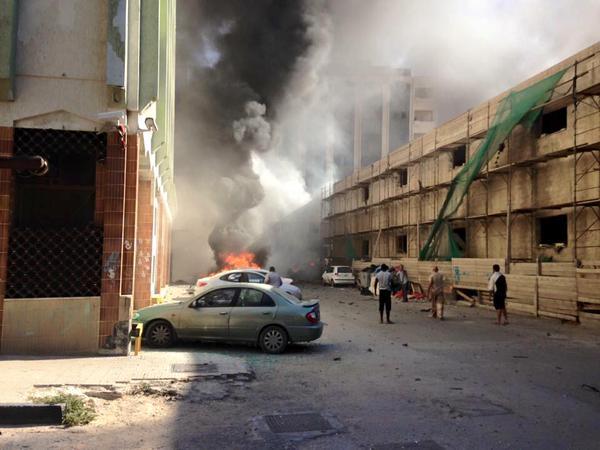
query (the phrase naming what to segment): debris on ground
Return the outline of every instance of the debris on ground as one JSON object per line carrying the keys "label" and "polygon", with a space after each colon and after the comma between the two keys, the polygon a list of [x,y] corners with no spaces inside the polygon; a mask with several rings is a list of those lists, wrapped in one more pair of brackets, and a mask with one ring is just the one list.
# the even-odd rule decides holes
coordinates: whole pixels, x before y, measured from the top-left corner
{"label": "debris on ground", "polygon": [[341,361],[342,358],[338,356],[339,357],[335,357],[334,356],[333,361]]}

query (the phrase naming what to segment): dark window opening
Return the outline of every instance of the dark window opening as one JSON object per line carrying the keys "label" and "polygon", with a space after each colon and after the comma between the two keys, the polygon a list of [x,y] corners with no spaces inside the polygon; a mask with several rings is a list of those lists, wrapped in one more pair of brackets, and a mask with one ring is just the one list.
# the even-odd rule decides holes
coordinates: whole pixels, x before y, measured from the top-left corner
{"label": "dark window opening", "polygon": [[370,252],[370,241],[368,240],[363,240],[362,243],[362,255],[365,256],[369,256]]}
{"label": "dark window opening", "polygon": [[408,183],[408,169],[406,168],[400,168],[398,172],[398,185],[401,186],[406,186]]}
{"label": "dark window opening", "polygon": [[404,235],[398,235],[396,238],[396,253],[403,254],[407,254],[408,250],[408,240],[407,235],[402,234]]}
{"label": "dark window opening", "polygon": [[467,238],[466,233],[466,228],[464,227],[458,227],[453,229],[454,237],[460,249],[463,254],[466,249],[466,242]]}
{"label": "dark window opening", "polygon": [[557,216],[547,217],[538,219],[539,231],[539,244],[546,245],[550,245],[561,244],[568,245],[568,220],[567,215],[559,215]]}
{"label": "dark window opening", "polygon": [[[37,177],[17,173],[15,177],[15,197],[9,245],[7,283],[7,298],[56,297],[80,297],[100,295],[100,285],[102,270],[103,228],[94,223],[96,208],[96,171],[98,163],[106,158],[106,135],[102,133],[72,131],[17,128],[14,135],[14,155],[30,156],[39,155],[48,160],[49,170],[46,175]],[[106,270],[118,270],[119,261],[115,259]]]}
{"label": "dark window opening", "polygon": [[466,163],[466,147],[467,146],[463,145],[452,151],[452,167],[454,168],[462,166]]}
{"label": "dark window opening", "polygon": [[566,106],[562,108],[542,115],[542,121],[541,130],[542,134],[549,134],[554,133],[567,128],[567,111]]}
{"label": "dark window opening", "polygon": [[363,200],[366,204],[367,203],[369,199],[370,191],[369,186],[365,186],[363,189]]}

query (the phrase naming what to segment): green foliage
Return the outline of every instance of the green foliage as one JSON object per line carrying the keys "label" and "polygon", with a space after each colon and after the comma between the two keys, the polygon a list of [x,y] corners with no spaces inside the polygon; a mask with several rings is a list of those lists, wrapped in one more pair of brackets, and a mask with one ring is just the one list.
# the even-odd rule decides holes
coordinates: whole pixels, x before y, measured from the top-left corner
{"label": "green foliage", "polygon": [[148,396],[156,394],[157,391],[148,383],[147,382],[143,382],[133,386],[130,391],[130,395],[146,395]]}
{"label": "green foliage", "polygon": [[60,393],[60,394],[36,398],[32,399],[37,403],[41,403],[51,405],[60,404],[64,404],[65,408],[63,416],[63,425],[69,427],[74,426],[85,425],[91,422],[96,416],[96,412],[94,406],[90,401],[86,402],[82,397],[71,394]]}

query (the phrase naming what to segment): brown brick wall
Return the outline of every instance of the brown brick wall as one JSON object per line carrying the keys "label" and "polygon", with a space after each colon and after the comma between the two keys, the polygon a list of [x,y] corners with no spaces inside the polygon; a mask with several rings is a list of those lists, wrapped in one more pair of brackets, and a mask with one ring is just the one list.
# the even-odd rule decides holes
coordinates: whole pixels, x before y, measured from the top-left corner
{"label": "brown brick wall", "polygon": [[[10,209],[13,185],[13,176],[10,170],[6,169],[0,169],[0,340],[2,335],[2,324],[4,308],[4,301],[6,286],[7,268],[9,235],[10,213]],[[13,153],[14,129],[11,127],[0,127],[0,156],[11,156]]]}
{"label": "brown brick wall", "polygon": [[159,220],[158,239],[157,270],[157,276],[158,290],[169,283],[170,253],[170,243],[171,225],[164,202],[160,198],[158,216]]}
{"label": "brown brick wall", "polygon": [[124,226],[124,207],[126,155],[126,147],[121,142],[120,136],[116,133],[109,133],[107,141],[107,156],[105,165],[104,184],[101,190],[97,194],[102,196],[102,201],[104,212],[104,235],[101,288],[100,322],[99,333],[99,344],[101,348],[107,348],[108,339],[113,333],[114,326],[119,321],[119,301],[121,290],[121,263]]}
{"label": "brown brick wall", "polygon": [[137,196],[137,218],[136,241],[137,250],[136,253],[135,276],[134,289],[134,309],[139,309],[151,305],[151,263],[153,216],[153,183],[151,179],[151,173],[140,174]]}
{"label": "brown brick wall", "polygon": [[137,196],[138,182],[138,157],[140,140],[139,135],[128,135],[125,182],[125,199],[124,222],[124,236],[122,266],[122,283],[121,292],[124,296],[133,294],[134,274],[134,266],[136,231]]}

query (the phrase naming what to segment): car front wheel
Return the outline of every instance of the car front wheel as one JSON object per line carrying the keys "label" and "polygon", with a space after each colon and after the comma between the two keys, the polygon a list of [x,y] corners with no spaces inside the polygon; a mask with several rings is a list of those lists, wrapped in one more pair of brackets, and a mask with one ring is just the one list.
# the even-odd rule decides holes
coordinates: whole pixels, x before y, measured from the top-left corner
{"label": "car front wheel", "polygon": [[276,326],[269,326],[262,331],[259,338],[259,345],[264,352],[272,354],[279,354],[283,352],[287,346],[288,338],[286,331],[280,327]]}
{"label": "car front wheel", "polygon": [[175,340],[175,333],[173,327],[168,322],[164,321],[158,321],[152,323],[149,327],[146,334],[146,338],[148,342],[151,347],[155,347],[162,348],[171,346]]}

